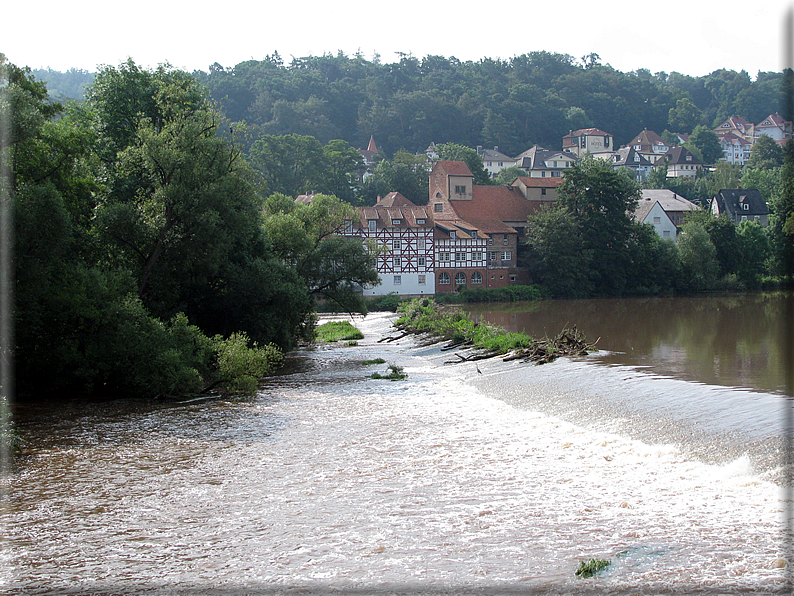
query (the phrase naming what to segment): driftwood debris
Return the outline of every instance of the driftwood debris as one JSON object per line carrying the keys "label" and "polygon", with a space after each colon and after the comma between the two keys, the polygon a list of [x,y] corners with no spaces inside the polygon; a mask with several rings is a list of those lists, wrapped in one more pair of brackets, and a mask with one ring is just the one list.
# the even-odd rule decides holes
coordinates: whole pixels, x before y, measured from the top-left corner
{"label": "driftwood debris", "polygon": [[591,344],[587,342],[583,334],[575,326],[564,330],[554,338],[546,338],[542,340],[535,340],[529,348],[518,350],[503,358],[503,361],[521,360],[538,364],[544,364],[552,361],[561,356],[583,356],[593,349],[598,340]]}

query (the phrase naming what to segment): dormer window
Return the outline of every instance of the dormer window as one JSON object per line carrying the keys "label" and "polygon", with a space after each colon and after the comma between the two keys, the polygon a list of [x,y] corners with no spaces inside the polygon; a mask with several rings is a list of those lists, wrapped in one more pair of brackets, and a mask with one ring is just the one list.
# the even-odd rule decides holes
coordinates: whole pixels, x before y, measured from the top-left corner
{"label": "dormer window", "polygon": [[417,219],[416,221],[417,225],[425,225],[426,221],[425,219]]}
{"label": "dormer window", "polygon": [[391,221],[392,225],[399,225],[401,224],[401,220],[399,219],[392,219]]}
{"label": "dormer window", "polygon": [[686,157],[686,161],[692,161],[692,157],[691,155],[687,155]]}
{"label": "dormer window", "polygon": [[748,211],[749,209],[749,204],[747,203],[742,203],[742,206],[743,210]]}
{"label": "dormer window", "polygon": [[377,220],[368,220],[368,230],[373,233],[376,232],[377,226]]}
{"label": "dormer window", "polygon": [[449,237],[452,239],[456,239],[456,231],[452,230],[450,231],[449,232]]}
{"label": "dormer window", "polygon": [[455,188],[455,194],[463,195],[466,194],[466,189],[465,185],[456,185]]}

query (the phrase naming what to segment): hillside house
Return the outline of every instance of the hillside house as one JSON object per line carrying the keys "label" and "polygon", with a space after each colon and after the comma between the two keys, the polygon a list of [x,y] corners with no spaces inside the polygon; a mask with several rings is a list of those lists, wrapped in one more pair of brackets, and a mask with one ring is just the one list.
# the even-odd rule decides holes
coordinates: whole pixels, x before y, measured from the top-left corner
{"label": "hillside house", "polygon": [[742,137],[738,136],[732,132],[717,133],[720,145],[723,151],[723,155],[725,160],[732,164],[745,165],[749,159],[753,143],[748,141]]}
{"label": "hillside house", "polygon": [[769,136],[781,144],[785,143],[792,138],[792,122],[785,120],[777,113],[770,115],[754,127],[754,138],[757,139],[760,135],[765,135]]}
{"label": "hillside house", "polygon": [[553,204],[557,199],[559,186],[563,183],[563,178],[554,177],[550,178],[546,177],[537,178],[537,177],[522,176],[515,179],[510,186],[517,188],[524,198],[530,202],[534,203],[533,208],[538,209],[545,205]]}
{"label": "hillside house", "polygon": [[639,181],[645,180],[650,172],[653,168],[653,163],[646,158],[645,155],[636,150],[634,146],[628,146],[620,149],[612,155],[612,163],[615,168],[625,168],[632,172],[633,177]]}
{"label": "hillside house", "polygon": [[737,225],[743,221],[754,221],[764,227],[768,226],[769,209],[760,192],[756,189],[723,189],[710,201],[711,213],[716,216],[725,215],[731,219]]}
{"label": "hillside house", "polygon": [[668,189],[642,189],[640,203],[649,203],[658,202],[661,207],[674,225],[680,229],[687,215],[700,209],[696,204],[691,202],[673,191]]}
{"label": "hillside house", "polygon": [[632,215],[636,221],[653,226],[655,231],[661,238],[676,241],[677,237],[677,228],[659,202],[655,200],[641,200]]}
{"label": "hillside house", "polygon": [[564,136],[562,140],[562,147],[563,151],[571,153],[581,158],[587,152],[594,156],[601,153],[610,152],[615,150],[614,141],[612,135],[596,128],[588,128],[569,132],[569,134]]}
{"label": "hillside house", "polygon": [[740,116],[733,116],[721,124],[716,128],[712,130],[719,135],[730,132],[750,143],[753,143],[754,133],[754,126],[749,122]]}
{"label": "hillside house", "polygon": [[523,152],[517,156],[515,165],[525,171],[529,177],[546,178],[559,178],[564,177],[565,172],[578,162],[579,158],[572,154],[564,151],[560,151],[548,150],[538,145],[534,145],[533,147]]}
{"label": "hillside house", "polygon": [[640,154],[652,164],[654,164],[671,148],[656,132],[645,129],[625,146],[630,147]]}
{"label": "hillside house", "polygon": [[483,149],[482,146],[477,146],[477,154],[482,158],[485,169],[488,171],[490,178],[494,178],[502,169],[512,167],[516,165],[516,159],[508,156],[498,150],[498,146],[495,146],[493,150],[489,149]]}
{"label": "hillside house", "polygon": [[685,177],[692,178],[696,177],[703,167],[703,163],[683,146],[677,146],[672,148],[657,162],[657,166],[666,163],[667,167],[667,178]]}

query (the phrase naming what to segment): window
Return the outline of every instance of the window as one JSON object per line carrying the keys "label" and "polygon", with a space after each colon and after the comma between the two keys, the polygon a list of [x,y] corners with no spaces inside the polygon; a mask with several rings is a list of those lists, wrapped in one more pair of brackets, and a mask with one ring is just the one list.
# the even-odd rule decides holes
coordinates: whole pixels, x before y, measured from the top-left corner
{"label": "window", "polygon": [[349,234],[353,232],[353,224],[352,220],[345,220],[345,233]]}
{"label": "window", "polygon": [[426,221],[425,219],[417,219],[416,221],[417,225],[425,225]]}
{"label": "window", "polygon": [[438,283],[441,285],[449,285],[450,283],[450,277],[448,273],[444,272],[443,272],[439,275],[439,279]]}
{"label": "window", "polygon": [[517,276],[512,274],[509,276],[509,280],[514,283],[517,281]]}
{"label": "window", "polygon": [[510,261],[511,259],[511,252],[507,251],[501,253],[501,260],[504,261]]}
{"label": "window", "polygon": [[418,238],[417,241],[417,249],[422,250],[426,249],[425,248],[425,239],[423,238]]}
{"label": "window", "polygon": [[455,277],[455,284],[458,285],[466,285],[466,277],[465,273],[462,272],[458,272]]}
{"label": "window", "polygon": [[392,219],[391,221],[392,225],[398,225],[398,227],[401,223],[401,220],[399,219]]}
{"label": "window", "polygon": [[494,261],[498,260],[498,252],[494,251],[490,251],[492,252],[489,252],[489,259],[490,261]]}
{"label": "window", "polygon": [[392,246],[393,250],[400,250],[401,248],[401,240],[397,239],[394,239],[392,242]]}
{"label": "window", "polygon": [[420,256],[417,258],[417,262],[418,266],[422,267],[425,266],[426,260],[424,256]]}
{"label": "window", "polygon": [[451,239],[455,239],[456,237],[456,231],[452,230],[450,231],[449,232],[449,236]]}
{"label": "window", "polygon": [[547,189],[543,188],[541,190],[541,195],[544,196],[546,195]]}
{"label": "window", "polygon": [[479,261],[483,260],[483,254],[480,252],[472,252],[471,255],[471,260],[474,261]]}
{"label": "window", "polygon": [[509,239],[507,234],[504,234],[503,244],[506,245],[508,245]]}
{"label": "window", "polygon": [[476,230],[471,232],[471,237],[475,239],[478,238],[478,234]]}
{"label": "window", "polygon": [[443,204],[441,203],[434,203],[434,211],[437,212],[442,212],[443,210]]}
{"label": "window", "polygon": [[492,237],[489,237],[488,240],[488,245],[493,245],[494,243],[494,241]]}
{"label": "window", "polygon": [[749,210],[749,203],[742,203],[742,207],[745,211]]}
{"label": "window", "polygon": [[747,221],[747,216],[742,214],[741,219],[742,222]]}
{"label": "window", "polygon": [[754,215],[753,218],[755,222],[760,222],[760,216],[758,215]]}
{"label": "window", "polygon": [[482,284],[482,277],[481,273],[477,272],[473,272],[471,278],[471,283],[474,284]]}
{"label": "window", "polygon": [[504,163],[503,165],[503,162],[499,161],[501,162],[498,162],[498,166],[501,167],[503,167]]}
{"label": "window", "polygon": [[450,253],[448,252],[440,252],[439,255],[439,261],[444,262],[449,262],[450,260]]}
{"label": "window", "polygon": [[458,195],[466,194],[466,186],[464,185],[456,185],[455,188],[455,194],[460,194]]}
{"label": "window", "polygon": [[394,285],[401,285],[401,276],[394,276],[393,281]]}
{"label": "window", "polygon": [[465,261],[466,259],[466,253],[464,252],[456,252],[455,255],[455,261]]}
{"label": "window", "polygon": [[368,220],[368,228],[370,232],[376,232],[377,226],[377,220]]}
{"label": "window", "polygon": [[393,257],[392,261],[393,267],[397,268],[401,267],[401,257]]}
{"label": "window", "polygon": [[654,217],[653,219],[653,223],[656,224],[660,224],[661,222],[661,217]]}
{"label": "window", "polygon": [[691,155],[687,155],[686,157],[686,161],[692,161],[692,157]]}
{"label": "window", "polygon": [[421,285],[426,285],[426,275],[419,275],[418,278],[418,284]]}
{"label": "window", "polygon": [[669,238],[670,236],[670,231],[668,230],[664,230],[663,233],[663,237],[665,238]]}

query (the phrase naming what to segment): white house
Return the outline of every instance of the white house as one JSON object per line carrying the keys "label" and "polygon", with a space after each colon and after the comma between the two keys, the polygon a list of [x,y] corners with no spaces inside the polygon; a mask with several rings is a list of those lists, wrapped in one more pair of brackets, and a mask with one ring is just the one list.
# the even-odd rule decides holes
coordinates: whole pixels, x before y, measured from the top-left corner
{"label": "white house", "polygon": [[516,159],[508,156],[498,150],[498,146],[495,146],[493,150],[489,149],[484,149],[478,145],[477,151],[483,161],[484,167],[489,174],[490,178],[494,178],[502,169],[512,167],[516,165]]}
{"label": "white house", "polygon": [[661,238],[676,241],[677,237],[677,228],[673,222],[664,210],[659,202],[655,200],[641,200],[633,214],[634,218],[641,223],[652,225],[655,231]]}

